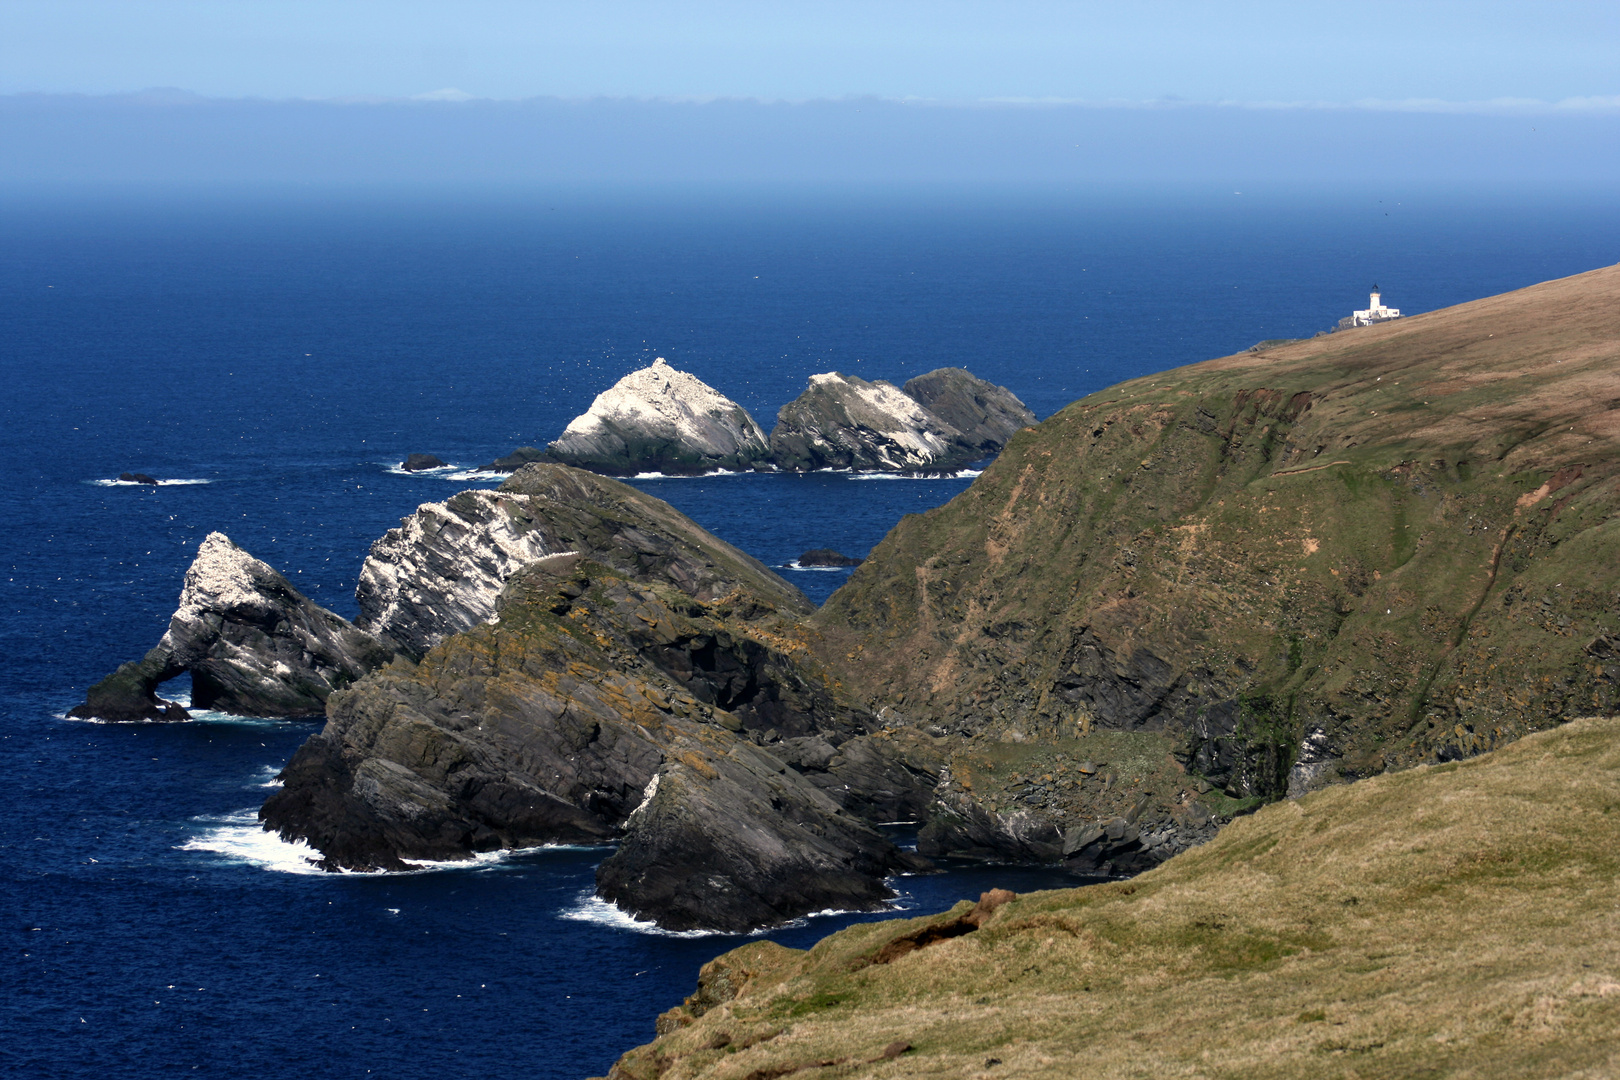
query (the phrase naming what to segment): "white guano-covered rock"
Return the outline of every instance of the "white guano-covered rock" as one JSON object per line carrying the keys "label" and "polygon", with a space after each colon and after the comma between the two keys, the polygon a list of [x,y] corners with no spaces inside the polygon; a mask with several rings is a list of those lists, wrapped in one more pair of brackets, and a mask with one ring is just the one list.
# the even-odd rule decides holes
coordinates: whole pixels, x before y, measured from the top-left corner
{"label": "white guano-covered rock", "polygon": [[751,468],[769,458],[768,436],[744,408],[687,372],[677,371],[660,358],[649,367],[630,373],[609,389],[598,395],[588,411],[574,419],[548,450],[554,460],[612,475],[631,475],[641,472],[688,474]]}

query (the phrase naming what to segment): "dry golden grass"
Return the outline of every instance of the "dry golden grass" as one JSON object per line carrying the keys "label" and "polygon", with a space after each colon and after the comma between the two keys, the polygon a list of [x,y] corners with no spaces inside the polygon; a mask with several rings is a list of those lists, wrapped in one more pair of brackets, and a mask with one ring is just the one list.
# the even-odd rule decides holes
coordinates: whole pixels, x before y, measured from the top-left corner
{"label": "dry golden grass", "polygon": [[[710,965],[708,998],[740,993],[620,1061],[615,1077],[733,1080],[931,1077],[1234,1077],[1610,1077],[1620,1068],[1620,718],[1582,719],[1468,761],[1390,774],[1272,806],[1230,825],[1213,841],[1129,882],[1031,894],[999,907],[980,930],[923,947],[889,963],[870,962],[886,943],[966,913],[852,926],[803,954],[758,942]],[[880,1056],[897,1041],[912,1048],[889,1061]],[[684,1008],[666,1018],[666,1028],[690,1019]]]}

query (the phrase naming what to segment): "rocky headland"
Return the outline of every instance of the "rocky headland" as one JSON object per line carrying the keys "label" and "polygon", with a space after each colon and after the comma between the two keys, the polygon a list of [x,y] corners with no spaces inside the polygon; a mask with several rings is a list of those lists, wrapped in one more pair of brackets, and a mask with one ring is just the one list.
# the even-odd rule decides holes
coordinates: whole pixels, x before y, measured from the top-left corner
{"label": "rocky headland", "polygon": [[[1614,530],[1620,462],[1620,269],[1610,268],[1441,311],[1191,366],[1107,389],[1015,435],[968,491],[942,508],[903,519],[819,612],[772,572],[657,500],[609,478],[554,464],[527,464],[501,487],[424,505],[374,545],[361,575],[357,626],[317,607],[221,536],[209,537],[160,648],[94,687],[83,709],[167,715],[152,690],[174,671],[193,670],[205,706],[289,716],[325,702],[328,725],[296,754],[262,817],[283,836],[310,840],[331,868],[389,867],[560,840],[618,842],[599,874],[600,895],[667,928],[753,928],[822,908],[879,905],[884,875],[942,857],[1043,864],[1108,875],[1137,874],[1207,841],[1225,824],[1267,803],[1395,770],[1471,757],[1581,713],[1611,711],[1620,650],[1620,540]],[[917,819],[918,856],[897,851],[872,824]],[[828,401],[872,401],[857,381],[825,376]],[[899,411],[924,408],[892,386],[863,384]]]}
{"label": "rocky headland", "polygon": [[[891,732],[824,675],[801,636],[809,603],[765,567],[706,533],[661,502],[607,478],[556,465],[529,465],[495,492],[467,492],[442,507],[430,504],[374,549],[372,561],[389,568],[392,596],[412,595],[410,608],[371,599],[367,623],[420,661],[400,660],[329,701],[327,726],[298,750],[261,814],[268,827],[319,848],[329,868],[401,869],[414,860],[467,858],[476,852],[557,842],[619,842],[599,872],[600,895],[667,928],[749,929],[828,907],[873,908],[888,896],[883,877],[929,864],[894,847],[870,823],[921,812],[937,779],[938,750],[926,735]],[[511,560],[462,577],[468,592],[431,594],[441,568],[496,550]],[[470,619],[487,590],[495,588],[489,613],[473,627],[451,631],[443,613]]]}
{"label": "rocky headland", "polygon": [[1614,710],[1620,657],[1620,534],[1615,531],[1620,450],[1620,269],[1608,268],[1452,308],[1183,368],[1107,388],[1017,436],[968,491],[944,507],[903,520],[811,621],[820,657],[876,711],[951,738],[951,757],[919,851],[1136,869],[1210,834],[1211,826],[1264,802],[1415,765],[1473,756],[1578,714]]}
{"label": "rocky headland", "polygon": [[571,421],[561,436],[546,448],[551,460],[610,475],[628,475],[651,471],[680,475],[726,470],[749,470],[770,457],[766,434],[742,407],[692,375],[672,368],[661,357],[652,366],[630,373],[595,399],[588,411]]}

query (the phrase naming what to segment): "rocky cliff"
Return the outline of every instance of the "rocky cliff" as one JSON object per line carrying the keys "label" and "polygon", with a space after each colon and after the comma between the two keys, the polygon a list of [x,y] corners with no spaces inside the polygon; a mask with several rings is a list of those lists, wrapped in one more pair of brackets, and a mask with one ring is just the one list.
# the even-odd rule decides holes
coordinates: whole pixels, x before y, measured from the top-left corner
{"label": "rocky cliff", "polygon": [[[1470,756],[1580,713],[1613,709],[1620,662],[1620,493],[1620,269],[1609,268],[1416,317],[1200,364],[1107,388],[1017,436],[969,490],[945,507],[903,520],[814,618],[824,661],[875,708],[959,740],[922,850],[1092,862],[1160,857],[1255,803],[1416,764]],[[1084,851],[1090,829],[1114,831],[1113,850]]]}
{"label": "rocky cliff", "polygon": [[765,433],[742,407],[688,373],[677,371],[660,358],[648,367],[631,373],[595,399],[589,410],[569,423],[563,434],[547,448],[553,460],[611,475],[630,475],[647,470],[675,474],[695,474],[724,469],[751,469],[770,455]]}
{"label": "rocky cliff", "polygon": [[183,719],[188,715],[182,707],[156,698],[157,685],[188,671],[192,674],[192,706],[254,716],[306,716],[322,714],[329,694],[388,662],[394,649],[303,596],[279,573],[216,532],[208,535],[187,571],[178,607],[161,641],[139,662],[126,663],[88,691],[86,702],[74,708],[70,715],[114,720]]}

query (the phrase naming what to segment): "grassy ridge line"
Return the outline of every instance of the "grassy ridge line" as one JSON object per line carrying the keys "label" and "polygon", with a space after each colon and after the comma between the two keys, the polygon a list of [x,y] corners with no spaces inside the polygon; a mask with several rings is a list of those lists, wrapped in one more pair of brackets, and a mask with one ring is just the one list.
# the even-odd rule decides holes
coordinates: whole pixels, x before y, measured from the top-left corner
{"label": "grassy ridge line", "polygon": [[[942,916],[859,925],[830,936],[805,953],[760,941],[706,966],[700,993],[660,1020],[661,1038],[624,1056],[610,1074],[615,1080],[876,1077],[1415,1077],[1607,1077],[1620,1072],[1620,717],[1581,719],[1465,762],[1421,767],[1275,804],[1228,826],[1215,840],[1129,882],[1029,894],[997,908],[980,929],[925,946],[887,963],[873,963],[887,944],[963,917],[967,903]],[[880,1056],[898,1042],[912,1047],[890,1061]]]}
{"label": "grassy ridge line", "polygon": [[942,508],[904,519],[815,617],[830,662],[850,682],[886,687],[883,704],[965,735],[1011,740],[1064,738],[1098,727],[1185,732],[1194,766],[1237,795],[1277,796],[1304,741],[1319,744],[1311,786],[1489,749],[1572,716],[1619,709],[1620,645],[1591,643],[1620,624],[1620,268],[1612,267],[1407,319],[1173,370],[1099,391],[1018,436],[967,492]]}

